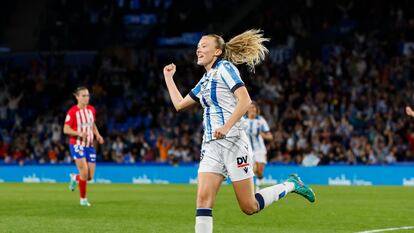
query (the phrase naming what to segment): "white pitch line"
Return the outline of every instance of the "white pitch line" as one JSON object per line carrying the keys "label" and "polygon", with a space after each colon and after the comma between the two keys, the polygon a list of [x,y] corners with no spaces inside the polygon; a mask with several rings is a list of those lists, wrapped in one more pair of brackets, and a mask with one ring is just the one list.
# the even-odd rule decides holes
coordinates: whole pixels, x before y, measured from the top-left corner
{"label": "white pitch line", "polygon": [[410,229],[414,229],[414,226],[402,226],[404,227],[392,228],[381,229],[371,230],[365,231],[355,232],[358,233],[374,233],[379,232],[392,231],[401,230]]}

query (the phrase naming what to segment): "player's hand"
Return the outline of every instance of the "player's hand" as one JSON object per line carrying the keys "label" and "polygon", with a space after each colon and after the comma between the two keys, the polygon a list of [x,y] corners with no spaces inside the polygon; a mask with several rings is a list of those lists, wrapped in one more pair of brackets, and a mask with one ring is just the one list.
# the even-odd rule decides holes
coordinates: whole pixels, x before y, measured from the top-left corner
{"label": "player's hand", "polygon": [[99,144],[103,144],[104,143],[104,139],[103,138],[101,135],[98,135],[96,138]]}
{"label": "player's hand", "polygon": [[166,78],[172,78],[176,71],[176,67],[174,63],[172,63],[170,64],[165,66],[163,70],[164,76]]}
{"label": "player's hand", "polygon": [[406,114],[412,117],[414,117],[414,112],[411,107],[407,106],[406,109]]}
{"label": "player's hand", "polygon": [[86,140],[87,135],[86,132],[80,132],[78,133],[78,137],[79,137]]}
{"label": "player's hand", "polygon": [[214,137],[217,139],[221,139],[225,138],[227,133],[228,133],[229,129],[227,127],[223,126],[224,127],[219,128],[214,131]]}

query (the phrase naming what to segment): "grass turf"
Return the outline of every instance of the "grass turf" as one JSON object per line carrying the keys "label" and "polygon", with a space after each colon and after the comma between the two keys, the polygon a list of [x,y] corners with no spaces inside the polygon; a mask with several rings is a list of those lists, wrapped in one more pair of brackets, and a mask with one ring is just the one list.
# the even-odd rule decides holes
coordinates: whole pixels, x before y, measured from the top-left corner
{"label": "grass turf", "polygon": [[[194,232],[195,204],[196,185],[143,185],[121,184],[92,184],[88,186],[88,198],[93,207],[79,207],[78,191],[70,192],[66,184],[47,184],[1,183],[0,188],[0,232],[110,232],[177,233]],[[332,232],[354,232],[366,230],[408,226],[414,226],[414,187],[384,187],[380,186],[368,187],[356,187],[312,186],[317,195],[317,203],[311,204],[299,196],[291,194],[256,215],[246,216],[240,211],[231,186],[224,185],[218,195],[215,207],[213,211],[215,233],[276,233],[313,232],[317,233]],[[414,230],[401,230],[401,232],[414,232]]]}

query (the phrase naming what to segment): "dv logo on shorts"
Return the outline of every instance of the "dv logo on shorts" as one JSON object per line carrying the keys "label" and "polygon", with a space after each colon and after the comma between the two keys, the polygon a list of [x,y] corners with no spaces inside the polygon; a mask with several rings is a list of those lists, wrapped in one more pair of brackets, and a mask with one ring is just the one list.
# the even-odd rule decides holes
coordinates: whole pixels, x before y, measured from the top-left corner
{"label": "dv logo on shorts", "polygon": [[243,168],[243,169],[245,172],[246,173],[248,172],[248,168],[249,164],[247,162],[247,156],[243,156],[241,157],[237,157],[237,167],[239,168]]}

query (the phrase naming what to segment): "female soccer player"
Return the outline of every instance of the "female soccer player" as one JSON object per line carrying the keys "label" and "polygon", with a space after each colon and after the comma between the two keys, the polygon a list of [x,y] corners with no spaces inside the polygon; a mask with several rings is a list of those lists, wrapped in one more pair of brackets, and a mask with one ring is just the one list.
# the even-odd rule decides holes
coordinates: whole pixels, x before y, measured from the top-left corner
{"label": "female soccer player", "polygon": [[249,140],[249,145],[253,153],[253,159],[255,163],[254,168],[254,172],[256,176],[256,191],[260,190],[262,183],[264,167],[267,162],[267,156],[266,158],[267,150],[263,140],[272,140],[273,138],[268,125],[265,119],[260,115],[260,111],[258,106],[256,102],[252,102],[249,107],[247,111],[247,119],[246,117],[247,126],[246,130]]}
{"label": "female soccer player", "polygon": [[92,180],[95,172],[96,162],[96,152],[93,145],[94,135],[100,144],[104,143],[103,137],[101,136],[95,123],[96,115],[94,106],[89,105],[89,101],[90,97],[88,89],[85,87],[78,87],[74,93],[74,95],[77,100],[77,105],[73,106],[67,113],[64,126],[64,134],[70,135],[70,152],[75,161],[79,174],[70,174],[70,183],[69,187],[71,191],[74,191],[76,184],[78,183],[80,194],[80,206],[91,206],[86,197],[86,191],[87,181]]}
{"label": "female soccer player", "polygon": [[234,64],[247,64],[250,69],[254,71],[254,66],[262,61],[268,51],[262,43],[269,40],[258,30],[250,30],[232,38],[229,42],[225,43],[222,37],[214,34],[205,35],[200,39],[196,52],[198,65],[204,66],[206,72],[198,83],[184,99],[172,79],[177,67],[173,64],[166,65],[163,71],[167,87],[174,106],[178,112],[200,102],[204,109],[203,120],[204,131],[200,165],[198,171],[197,205],[195,231],[197,233],[213,232],[212,210],[217,193],[225,177],[230,177],[241,210],[248,215],[256,213],[284,196],[291,191],[298,193],[313,202],[315,198],[313,191],[302,183],[298,175],[291,175],[286,182],[263,189],[255,194],[254,189],[252,163],[252,156],[249,152],[248,141],[241,119],[246,112],[251,100],[238,71]]}

